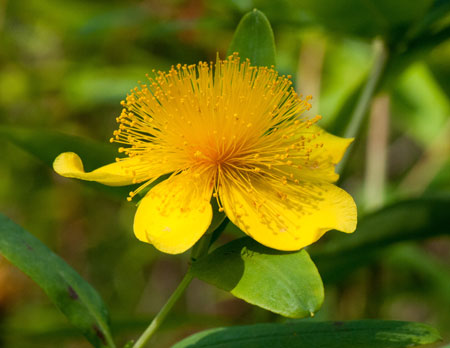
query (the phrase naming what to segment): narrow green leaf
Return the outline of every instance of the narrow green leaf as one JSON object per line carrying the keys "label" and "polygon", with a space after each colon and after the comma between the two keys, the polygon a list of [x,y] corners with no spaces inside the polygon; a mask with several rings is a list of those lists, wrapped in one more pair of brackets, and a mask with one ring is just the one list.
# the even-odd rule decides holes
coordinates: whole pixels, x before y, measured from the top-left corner
{"label": "narrow green leaf", "polygon": [[255,9],[252,11],[247,13],[241,20],[236,30],[228,51],[229,56],[234,52],[238,52],[241,58],[249,58],[253,66],[275,66],[276,58],[275,44],[273,32],[270,24],[266,16],[260,11]]}
{"label": "narrow green leaf", "polygon": [[204,281],[230,292],[235,296],[248,302],[284,316],[298,318],[313,315],[320,307],[323,301],[324,293],[322,281],[316,267],[305,250],[294,252],[283,252],[264,247],[248,237],[244,237],[227,244],[215,250],[210,254],[193,263],[190,271],[192,275]]}
{"label": "narrow green leaf", "polygon": [[[66,134],[51,130],[6,126],[0,125],[0,138],[4,139],[18,146],[44,162],[47,166],[51,167],[55,158],[62,152],[74,152],[80,155],[83,161],[86,170],[92,170],[106,164],[113,162],[118,155],[117,149],[112,145],[107,142],[103,143],[80,137]],[[126,198],[129,192],[133,190],[133,187],[109,187],[93,182],[84,182],[88,185],[104,192],[110,193],[121,198]]]}
{"label": "narrow green leaf", "polygon": [[36,238],[6,217],[0,213],[0,251],[11,263],[15,265],[36,282],[47,294],[53,302],[68,318],[73,325],[81,330],[88,340],[96,347],[114,347],[109,327],[108,312],[102,300],[96,291],[75,271],[63,260],[49,249]]}
{"label": "narrow green leaf", "polygon": [[386,207],[365,217],[358,223],[357,230],[351,235],[340,236],[321,249],[317,249],[311,253],[325,282],[331,282],[338,281],[356,269],[374,260],[380,251],[391,245],[403,241],[429,238],[441,234],[450,234],[449,225],[450,195],[407,200]]}
{"label": "narrow green leaf", "polygon": [[291,347],[308,348],[395,348],[412,347],[432,343],[441,339],[437,330],[425,324],[410,322],[374,320],[361,320],[359,321],[333,322],[317,322],[295,321],[279,324],[263,324],[211,329],[193,335],[175,344],[172,348],[205,348],[209,347],[220,348],[236,348],[240,347],[253,348],[287,348]]}

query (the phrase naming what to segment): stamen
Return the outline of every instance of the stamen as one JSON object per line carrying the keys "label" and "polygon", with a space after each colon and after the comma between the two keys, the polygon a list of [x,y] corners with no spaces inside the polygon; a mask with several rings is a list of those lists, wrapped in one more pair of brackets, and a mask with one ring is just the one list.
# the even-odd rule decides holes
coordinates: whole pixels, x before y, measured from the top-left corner
{"label": "stamen", "polygon": [[[281,76],[272,68],[250,66],[249,59],[241,60],[236,52],[223,60],[218,59],[215,63],[200,62],[195,65],[173,65],[168,72],[154,71],[148,78],[148,83],[139,83],[121,103],[124,108],[117,120],[119,126],[110,141],[124,145],[118,149],[130,158],[140,158],[126,168],[134,177],[136,183],[144,183],[129,195],[128,200],[132,200],[136,195],[162,175],[170,173],[174,175],[193,169],[195,180],[212,180],[213,194],[220,211],[224,211],[222,200],[223,187],[232,185],[240,188],[251,196],[253,204],[267,223],[280,217],[279,209],[265,207],[265,197],[260,187],[270,187],[271,192],[279,192],[278,199],[293,202],[291,196],[311,194],[302,184],[301,173],[321,164],[317,162],[323,143],[316,141],[320,134],[312,126],[322,117],[316,116],[309,120],[301,114],[310,108],[310,95],[303,99],[292,88],[291,76]],[[287,193],[293,186],[296,190],[292,195]],[[280,221],[279,230],[282,234],[283,227]]]}

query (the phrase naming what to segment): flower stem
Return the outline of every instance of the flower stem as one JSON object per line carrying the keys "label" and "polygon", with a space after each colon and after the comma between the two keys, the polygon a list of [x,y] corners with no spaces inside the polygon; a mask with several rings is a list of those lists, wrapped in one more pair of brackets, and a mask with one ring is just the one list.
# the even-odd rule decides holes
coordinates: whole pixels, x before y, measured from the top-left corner
{"label": "flower stem", "polygon": [[[373,96],[378,86],[387,61],[388,54],[384,42],[380,39],[376,39],[374,42],[375,60],[369,76],[352,114],[349,123],[344,132],[343,137],[346,138],[356,137],[359,132],[365,116],[370,105]],[[351,150],[349,149],[335,169],[337,173],[341,174],[350,154]]]}
{"label": "flower stem", "polygon": [[174,305],[183,293],[194,277],[188,272],[184,277],[181,282],[165,304],[159,312],[154,318],[150,324],[144,332],[133,346],[133,348],[143,348],[155,332],[160,326]]}
{"label": "flower stem", "polygon": [[[175,304],[193,279],[194,278],[188,271],[178,286],[147,328],[132,347],[133,348],[143,348],[160,326]],[[219,223],[212,224],[204,235],[193,247],[191,253],[191,261],[195,261],[208,253],[209,248],[211,243],[212,233],[220,224],[224,220],[224,216],[219,219]]]}

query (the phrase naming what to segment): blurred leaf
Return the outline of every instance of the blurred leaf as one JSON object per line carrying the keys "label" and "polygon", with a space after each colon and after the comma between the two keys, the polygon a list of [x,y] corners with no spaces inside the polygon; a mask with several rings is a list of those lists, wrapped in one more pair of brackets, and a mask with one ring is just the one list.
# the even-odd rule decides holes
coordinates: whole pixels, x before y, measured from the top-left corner
{"label": "blurred leaf", "polygon": [[39,240],[0,213],[0,251],[6,258],[34,280],[47,294],[53,302],[68,318],[73,325],[81,330],[88,340],[96,347],[115,347],[110,333],[108,313],[102,300],[96,291],[77,273],[63,260],[44,245]]}
{"label": "blurred leaf", "polygon": [[385,78],[381,87],[388,89],[394,82],[395,78],[403,72],[409,65],[422,59],[430,53],[437,46],[448,40],[450,36],[450,27],[434,32],[427,32],[405,44],[400,45],[394,49],[391,58],[386,67]]}
{"label": "blurred leaf", "polygon": [[445,307],[450,308],[450,268],[432,253],[426,251],[418,246],[407,244],[402,244],[390,249],[389,253],[385,253],[382,262],[390,270],[396,273],[404,275],[412,270],[414,273],[414,282],[418,283],[418,278],[424,279],[429,297],[433,299]]}
{"label": "blurred leaf", "polygon": [[128,342],[122,347],[125,348],[132,348],[135,342],[136,341],[132,340]]}
{"label": "blurred leaf", "polygon": [[338,135],[343,135],[347,126],[351,120],[352,112],[355,108],[360,97],[362,93],[366,79],[365,79],[359,83],[348,96],[345,100],[334,119],[327,128],[330,133]]}
{"label": "blurred leaf", "polygon": [[190,271],[197,278],[230,292],[235,296],[253,304],[287,317],[302,317],[309,316],[319,309],[323,301],[323,285],[316,267],[305,250],[294,252],[283,252],[271,249],[261,245],[247,236],[229,243],[215,250],[210,254],[200,259],[192,264]]}
{"label": "blurred leaf", "polygon": [[440,192],[445,191],[450,192],[450,159],[447,159],[447,162],[443,164],[443,165],[426,189],[426,192]]}
{"label": "blurred leaf", "polygon": [[103,143],[76,136],[69,135],[55,131],[43,129],[37,129],[18,127],[0,125],[0,136],[22,148],[38,158],[51,167],[55,158],[62,152],[71,151],[75,152],[79,154],[88,170],[93,169],[112,162],[117,155],[117,149],[112,145],[107,142]]}
{"label": "blurred leaf", "polygon": [[[450,98],[450,40],[443,44],[431,51],[429,55],[426,58],[427,65],[438,83],[442,89],[446,94],[447,98]],[[450,1],[447,2],[450,4]]]}
{"label": "blurred leaf", "polygon": [[[340,123],[342,116],[337,114],[350,95],[359,87],[361,87],[366,79],[373,62],[373,47],[364,42],[345,39],[339,40],[328,38],[326,42],[325,53],[322,69],[319,102],[319,113],[325,117],[320,122],[326,126],[335,122]],[[351,115],[352,108],[345,113]],[[307,95],[306,91],[301,90],[299,91]],[[309,88],[306,84],[305,89]],[[313,98],[313,105],[315,104]]]}
{"label": "blurred leaf", "polygon": [[443,19],[444,25],[449,23],[445,18],[447,17],[450,10],[450,1],[446,0],[434,0],[432,5],[423,18],[419,23],[415,26],[413,34],[417,34],[415,35],[425,32],[430,32],[434,31],[438,27],[442,28],[441,20]]}
{"label": "blurred leaf", "polygon": [[325,282],[341,281],[347,275],[356,269],[371,261],[385,248],[393,244],[404,241],[429,238],[441,234],[449,234],[450,216],[450,195],[446,194],[442,196],[408,200],[391,205],[364,217],[358,224],[357,229],[354,234],[342,236],[338,239],[330,241],[326,246],[311,253]]}
{"label": "blurred leaf", "polygon": [[103,37],[108,34],[110,35],[113,30],[128,28],[141,27],[144,25],[146,20],[151,19],[148,12],[137,6],[132,4],[128,7],[112,7],[107,11],[103,11],[96,15],[91,17],[83,23],[82,27],[79,30],[81,34],[92,37]]}
{"label": "blurred leaf", "polygon": [[338,348],[396,348],[417,346],[432,343],[441,339],[437,330],[425,324],[410,322],[374,320],[361,320],[359,321],[329,322],[317,322],[295,321],[279,324],[262,324],[211,329],[193,335],[174,345],[173,348],[191,348],[200,347],[231,348],[240,347],[253,348],[268,347],[275,348],[298,347],[310,348],[315,347]]}
{"label": "blurred leaf", "polygon": [[[113,162],[117,156],[117,151],[115,146],[106,142],[102,143],[76,136],[64,134],[56,131],[41,129],[35,129],[0,125],[0,137],[20,147],[41,160],[51,168],[55,158],[62,152],[75,152],[81,157],[87,171],[92,170],[106,164]],[[121,187],[109,187],[93,182],[86,182],[82,181],[88,185],[123,198],[127,197],[128,193],[133,188],[129,186]]]}
{"label": "blurred leaf", "polygon": [[433,0],[418,0],[413,2],[406,0],[393,1],[387,0],[380,0],[376,1],[372,0],[365,1],[355,0],[336,1],[316,0],[302,0],[298,3],[305,11],[309,12],[323,25],[336,32],[368,38],[372,38],[380,35],[386,37],[395,37],[398,32],[404,33],[406,28],[416,21],[422,18],[432,4]]}
{"label": "blurred leaf", "polygon": [[149,54],[140,53],[145,59],[147,65],[123,65],[114,67],[108,65],[100,66],[96,65],[84,66],[80,69],[73,69],[65,78],[63,82],[63,89],[64,97],[72,108],[81,109],[87,109],[92,112],[89,108],[96,107],[107,104],[115,105],[119,105],[119,101],[125,98],[127,92],[138,85],[138,81],[147,81],[146,74],[153,69],[157,70],[170,68],[169,64]]}
{"label": "blurred leaf", "polygon": [[236,30],[228,51],[228,56],[237,51],[242,59],[249,58],[253,66],[275,66],[276,56],[274,37],[272,29],[266,16],[260,11],[254,9],[254,10],[246,14],[241,20]]}
{"label": "blurred leaf", "polygon": [[[375,93],[382,89],[390,90],[395,94],[393,99],[393,122],[399,121],[404,124],[407,130],[412,132],[421,142],[430,138],[429,131],[439,130],[448,113],[449,103],[444,91],[439,85],[427,65],[420,63],[409,66],[418,59],[417,52],[413,52],[413,48],[409,48],[407,52],[389,56],[385,68],[375,89]],[[367,76],[357,85],[344,102],[336,115],[327,130],[334,134],[343,135],[345,129],[349,123],[352,114],[362,93]],[[431,46],[423,49],[427,52]],[[430,117],[424,118],[424,113]]]}
{"label": "blurred leaf", "polygon": [[437,82],[427,65],[420,63],[416,63],[408,68],[397,81],[393,90],[394,96],[392,99],[392,112],[395,117],[392,121],[401,127],[403,131],[425,146],[430,143],[430,139],[435,139],[442,130],[450,115],[450,103],[446,95]]}

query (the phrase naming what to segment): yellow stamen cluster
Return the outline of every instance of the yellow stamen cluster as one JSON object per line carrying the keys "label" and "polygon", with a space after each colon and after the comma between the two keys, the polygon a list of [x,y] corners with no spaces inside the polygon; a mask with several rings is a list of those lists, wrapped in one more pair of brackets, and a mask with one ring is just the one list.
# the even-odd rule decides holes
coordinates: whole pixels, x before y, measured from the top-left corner
{"label": "yellow stamen cluster", "polygon": [[[167,72],[154,72],[154,77],[148,77],[149,82],[133,90],[122,103],[124,109],[117,119],[119,126],[111,141],[126,145],[118,150],[129,156],[140,158],[129,169],[136,182],[146,182],[137,190],[130,193],[130,199],[138,192],[162,175],[169,173],[177,174],[188,171],[207,179],[222,211],[221,197],[224,186],[231,184],[249,193],[255,205],[262,207],[265,203],[263,195],[259,195],[259,185],[272,185],[274,194],[281,200],[288,199],[287,185],[296,187],[297,194],[308,191],[309,197],[313,188],[302,182],[300,173],[303,168],[319,167],[311,153],[323,144],[314,141],[318,134],[309,129],[320,117],[309,119],[301,116],[304,111],[310,109],[309,98],[301,99],[292,88],[289,77],[281,76],[272,68],[251,66],[248,60],[243,61],[235,54],[227,59],[209,63],[201,62],[195,65],[178,65]],[[271,211],[270,215],[279,216],[279,212]]]}

